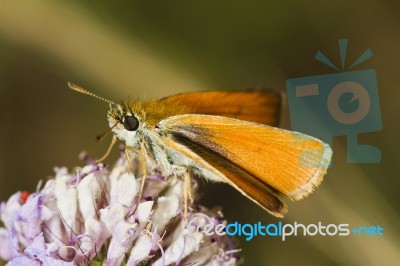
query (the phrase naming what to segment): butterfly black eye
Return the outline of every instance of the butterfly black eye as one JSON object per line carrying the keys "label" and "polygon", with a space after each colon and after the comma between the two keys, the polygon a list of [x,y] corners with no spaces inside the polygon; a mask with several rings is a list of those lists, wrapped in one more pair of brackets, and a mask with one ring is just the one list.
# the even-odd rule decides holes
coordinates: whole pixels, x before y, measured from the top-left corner
{"label": "butterfly black eye", "polygon": [[129,131],[135,131],[137,130],[139,126],[139,122],[137,118],[136,117],[132,115],[133,116],[125,116],[124,119],[123,124],[126,130],[127,129]]}

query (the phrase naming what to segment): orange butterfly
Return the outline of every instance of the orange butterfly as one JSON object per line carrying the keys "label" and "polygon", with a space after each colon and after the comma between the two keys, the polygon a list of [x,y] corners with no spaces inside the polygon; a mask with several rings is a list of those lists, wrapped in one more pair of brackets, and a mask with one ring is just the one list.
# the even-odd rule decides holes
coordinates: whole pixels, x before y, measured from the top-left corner
{"label": "orange butterfly", "polygon": [[190,176],[197,175],[212,181],[228,183],[274,216],[283,217],[287,211],[286,205],[279,199],[284,196],[292,200],[302,199],[312,192],[321,182],[331,161],[332,152],[329,145],[311,136],[274,127],[278,125],[281,102],[281,95],[277,91],[260,89],[224,92],[220,91],[195,92],[178,94],[158,100],[142,101],[127,101],[115,103],[98,96],[74,84],[69,83],[70,88],[82,93],[87,94],[108,102],[110,106],[108,113],[108,121],[114,136],[124,142],[128,150],[135,151],[141,159],[144,170],[146,161],[151,161],[165,176],[176,175],[184,177],[186,208],[190,197]]}

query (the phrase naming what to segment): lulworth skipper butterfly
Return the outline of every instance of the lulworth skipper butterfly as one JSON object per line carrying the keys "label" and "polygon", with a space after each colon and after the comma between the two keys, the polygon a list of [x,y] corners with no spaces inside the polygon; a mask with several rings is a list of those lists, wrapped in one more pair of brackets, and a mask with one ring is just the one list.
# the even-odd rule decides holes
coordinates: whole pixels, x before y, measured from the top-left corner
{"label": "lulworth skipper butterfly", "polygon": [[[228,183],[274,216],[283,217],[287,211],[286,205],[279,199],[284,196],[292,200],[299,200],[307,196],[320,184],[330,163],[332,152],[328,144],[310,136],[278,128],[281,102],[281,95],[278,91],[257,89],[225,92],[217,91],[192,92],[179,94],[157,100],[127,101],[116,103],[98,96],[70,82],[69,87],[76,91],[93,96],[109,103],[109,109],[107,117],[110,129],[114,133],[113,142],[118,139],[124,142],[127,151],[133,151],[142,163],[142,171],[146,171],[146,162],[150,162],[166,176],[178,175],[185,179],[185,212],[191,199],[189,176],[201,176],[211,181]],[[143,190],[142,186],[139,199]]]}

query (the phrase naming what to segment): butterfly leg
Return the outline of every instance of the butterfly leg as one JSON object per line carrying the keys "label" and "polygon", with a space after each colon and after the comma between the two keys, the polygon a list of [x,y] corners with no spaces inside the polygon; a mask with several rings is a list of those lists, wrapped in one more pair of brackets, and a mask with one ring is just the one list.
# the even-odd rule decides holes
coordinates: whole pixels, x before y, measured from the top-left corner
{"label": "butterfly leg", "polygon": [[185,220],[187,224],[188,222],[188,211],[189,207],[193,201],[192,195],[191,178],[187,170],[184,175],[184,185],[183,189],[184,195],[184,202]]}
{"label": "butterfly leg", "polygon": [[105,160],[109,155],[111,151],[117,140],[116,136],[114,135],[112,138],[112,140],[105,154],[100,158],[95,161],[98,163],[99,163]]}
{"label": "butterfly leg", "polygon": [[183,178],[183,186],[184,214],[184,218],[187,225],[188,222],[188,212],[190,204],[193,202],[192,191],[191,182],[191,178],[188,169],[185,167],[176,165],[172,165],[177,175],[181,175]]}
{"label": "butterfly leg", "polygon": [[141,169],[142,173],[142,178],[138,196],[138,201],[134,209],[131,213],[135,213],[143,195],[144,187],[147,175],[146,160],[146,154],[143,143],[141,141],[140,149],[130,146],[126,146],[125,149],[125,153],[128,163],[129,170],[132,174],[134,172],[133,171],[131,167],[131,161],[129,153],[129,151],[133,152],[138,155],[140,156]]}
{"label": "butterfly leg", "polygon": [[130,156],[129,152],[132,152],[136,155],[133,156],[137,157],[140,152],[139,149],[136,148],[131,146],[126,146],[124,150],[125,155],[128,165],[128,167],[127,167],[130,173],[134,173],[134,168],[133,170],[132,165],[131,154]]}
{"label": "butterfly leg", "polygon": [[[139,193],[138,199],[138,203],[136,206],[140,203],[142,196],[144,188],[146,178],[148,174],[147,175],[146,160],[146,153],[143,141],[141,141],[140,144],[140,158],[142,175],[142,179],[140,188]],[[136,210],[137,206],[135,209]]]}

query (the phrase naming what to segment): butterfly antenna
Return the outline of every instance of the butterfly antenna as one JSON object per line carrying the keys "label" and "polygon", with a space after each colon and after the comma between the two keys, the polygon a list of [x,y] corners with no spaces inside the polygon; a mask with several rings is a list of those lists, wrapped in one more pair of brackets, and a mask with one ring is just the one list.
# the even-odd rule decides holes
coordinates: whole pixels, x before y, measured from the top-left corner
{"label": "butterfly antenna", "polygon": [[105,102],[115,105],[116,105],[116,103],[112,101],[97,95],[71,82],[68,82],[68,84],[69,88],[80,93],[85,94],[98,99]]}

